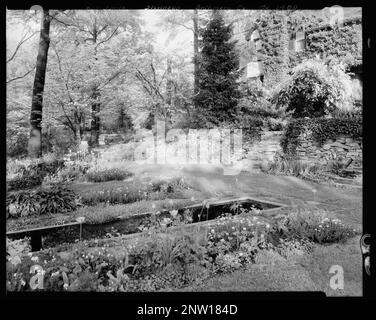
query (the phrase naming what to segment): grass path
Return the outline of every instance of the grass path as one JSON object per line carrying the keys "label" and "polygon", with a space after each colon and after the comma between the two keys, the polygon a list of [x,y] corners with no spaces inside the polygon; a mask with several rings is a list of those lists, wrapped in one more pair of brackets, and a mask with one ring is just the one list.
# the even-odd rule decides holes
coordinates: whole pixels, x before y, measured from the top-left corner
{"label": "grass path", "polygon": [[[206,166],[199,166],[180,168],[164,165],[149,165],[133,169],[139,174],[151,176],[155,175],[160,176],[183,175],[193,180],[199,187],[203,191],[210,193],[216,198],[239,196],[251,196],[263,199],[280,202],[286,204],[298,203],[302,201],[313,204],[328,210],[331,214],[340,219],[345,223],[357,228],[361,228],[362,224],[362,189],[354,188],[348,189],[318,184],[313,182],[306,181],[296,177],[268,175],[258,172],[243,172],[237,176],[224,175],[222,170],[214,167]],[[312,190],[316,190],[315,194]]]}

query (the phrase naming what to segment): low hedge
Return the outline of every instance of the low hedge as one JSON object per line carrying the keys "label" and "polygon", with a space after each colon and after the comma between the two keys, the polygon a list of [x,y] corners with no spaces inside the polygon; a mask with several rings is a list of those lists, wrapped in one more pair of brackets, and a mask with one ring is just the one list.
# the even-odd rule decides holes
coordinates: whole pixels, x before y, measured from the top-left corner
{"label": "low hedge", "polygon": [[320,146],[326,141],[330,139],[334,139],[342,135],[347,135],[355,139],[360,139],[362,136],[362,117],[354,117],[352,118],[320,118],[304,119],[300,118],[291,120],[286,127],[281,140],[281,146],[285,154],[294,155],[299,142],[298,138],[300,134],[307,130],[312,130],[312,137]]}

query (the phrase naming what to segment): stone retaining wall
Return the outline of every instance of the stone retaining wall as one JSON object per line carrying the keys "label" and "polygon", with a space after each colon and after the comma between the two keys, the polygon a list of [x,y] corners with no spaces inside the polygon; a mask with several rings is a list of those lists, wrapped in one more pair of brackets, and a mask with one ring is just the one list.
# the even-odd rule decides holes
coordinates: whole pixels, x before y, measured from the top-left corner
{"label": "stone retaining wall", "polygon": [[252,169],[258,169],[263,162],[273,161],[274,155],[282,149],[280,145],[280,141],[283,133],[283,131],[264,131],[261,137],[261,141],[254,143],[247,155],[247,160],[252,163]]}
{"label": "stone retaining wall", "polygon": [[353,161],[351,166],[362,166],[362,140],[355,140],[348,136],[339,136],[335,139],[331,139],[326,141],[321,145],[314,141],[309,131],[301,134],[298,138],[298,145],[296,149],[296,155],[297,159],[307,161],[318,162],[322,164],[326,164],[333,160],[346,161],[351,158]]}

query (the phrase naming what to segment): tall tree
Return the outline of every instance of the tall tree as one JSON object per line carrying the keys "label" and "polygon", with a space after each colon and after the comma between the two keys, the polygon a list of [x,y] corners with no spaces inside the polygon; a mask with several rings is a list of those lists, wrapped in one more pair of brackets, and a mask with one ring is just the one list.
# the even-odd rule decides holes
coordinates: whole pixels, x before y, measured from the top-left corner
{"label": "tall tree", "polygon": [[235,47],[236,42],[231,40],[232,34],[232,30],[231,26],[226,25],[221,11],[215,10],[210,21],[202,33],[202,38],[200,58],[199,89],[198,95],[195,99],[197,107],[195,121],[197,126],[201,127],[217,125],[225,123],[234,123],[238,114],[237,105],[240,94],[238,81],[239,77],[239,58]]}
{"label": "tall tree", "polygon": [[34,80],[31,109],[30,122],[31,127],[30,136],[28,147],[30,157],[40,157],[42,154],[41,127],[42,119],[43,97],[47,64],[47,60],[50,40],[49,33],[50,35],[50,25],[52,18],[49,13],[49,10],[43,10],[41,23],[39,47],[36,66],[36,70]]}
{"label": "tall tree", "polygon": [[[168,13],[164,17],[164,22],[170,27],[182,27],[189,30],[193,32],[193,58],[194,72],[193,70],[194,78],[194,96],[196,96],[198,92],[198,84],[199,62],[199,40],[200,32],[199,30],[200,24],[202,25],[206,19],[204,17],[208,15],[209,11],[205,10],[200,10],[200,14],[197,9],[192,10],[168,10]],[[174,30],[174,32],[170,34],[169,39],[173,38],[179,33]]]}
{"label": "tall tree", "polygon": [[[88,10],[84,11],[75,11],[69,12],[60,18],[58,21],[68,27],[67,34],[69,38],[69,30],[73,33],[75,52],[83,52],[86,69],[87,79],[83,82],[85,85],[84,92],[90,96],[89,100],[91,107],[91,117],[90,130],[91,134],[90,143],[93,147],[98,144],[101,122],[101,116],[104,99],[103,96],[103,89],[116,80],[127,71],[127,66],[132,57],[124,56],[116,56],[117,52],[117,48],[111,48],[112,42],[117,41],[119,48],[124,48],[123,44],[118,42],[122,35],[127,34],[131,34],[131,41],[133,46],[140,31],[138,13],[136,10]],[[82,132],[74,121],[69,120],[66,113],[67,123],[72,130],[80,131],[76,135],[78,142]],[[72,104],[77,110],[77,99],[72,99],[72,94],[69,94],[69,104]],[[80,122],[83,118],[81,116],[82,112],[80,111],[73,116]],[[73,72],[70,71],[67,76],[67,83]],[[65,90],[69,93],[69,89],[67,86]],[[114,62],[117,58],[118,62]],[[54,50],[57,56],[57,51]]]}
{"label": "tall tree", "polygon": [[198,16],[198,10],[194,8],[193,17],[193,26],[194,42],[193,40],[194,48],[194,96],[196,96],[198,92],[198,86],[199,58],[199,37]]}

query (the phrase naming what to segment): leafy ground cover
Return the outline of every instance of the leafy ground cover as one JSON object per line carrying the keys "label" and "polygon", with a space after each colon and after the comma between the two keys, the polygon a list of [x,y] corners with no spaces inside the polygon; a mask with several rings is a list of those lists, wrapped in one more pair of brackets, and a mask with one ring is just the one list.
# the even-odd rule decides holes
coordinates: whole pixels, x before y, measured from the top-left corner
{"label": "leafy ground cover", "polygon": [[[161,224],[154,228],[149,228],[143,237],[137,238],[130,242],[117,239],[111,244],[105,243],[99,246],[97,240],[70,245],[64,253],[55,249],[46,250],[38,253],[21,255],[13,247],[8,252],[7,285],[9,290],[22,291],[34,290],[33,273],[28,272],[33,264],[38,264],[43,275],[43,289],[41,284],[39,290],[66,291],[166,291],[194,287],[198,282],[212,279],[220,275],[227,277],[235,271],[246,270],[253,266],[261,265],[267,261],[271,261],[277,266],[293,256],[320,255],[320,251],[314,251],[315,243],[319,243],[322,237],[309,238],[306,228],[290,228],[292,220],[300,224],[301,220],[292,212],[288,217],[289,219],[270,224],[255,217],[228,216],[212,222],[204,231],[197,229],[172,233],[166,232],[166,226]],[[304,221],[311,228],[316,228],[318,223],[331,222],[330,226],[319,231],[325,238],[327,243],[335,243],[340,240],[344,243],[355,236],[358,232],[324,217],[323,212],[315,210],[307,212]],[[339,240],[336,235],[339,231],[345,236]],[[310,257],[305,260],[307,264],[312,264]],[[172,220],[175,215],[171,212]]]}

